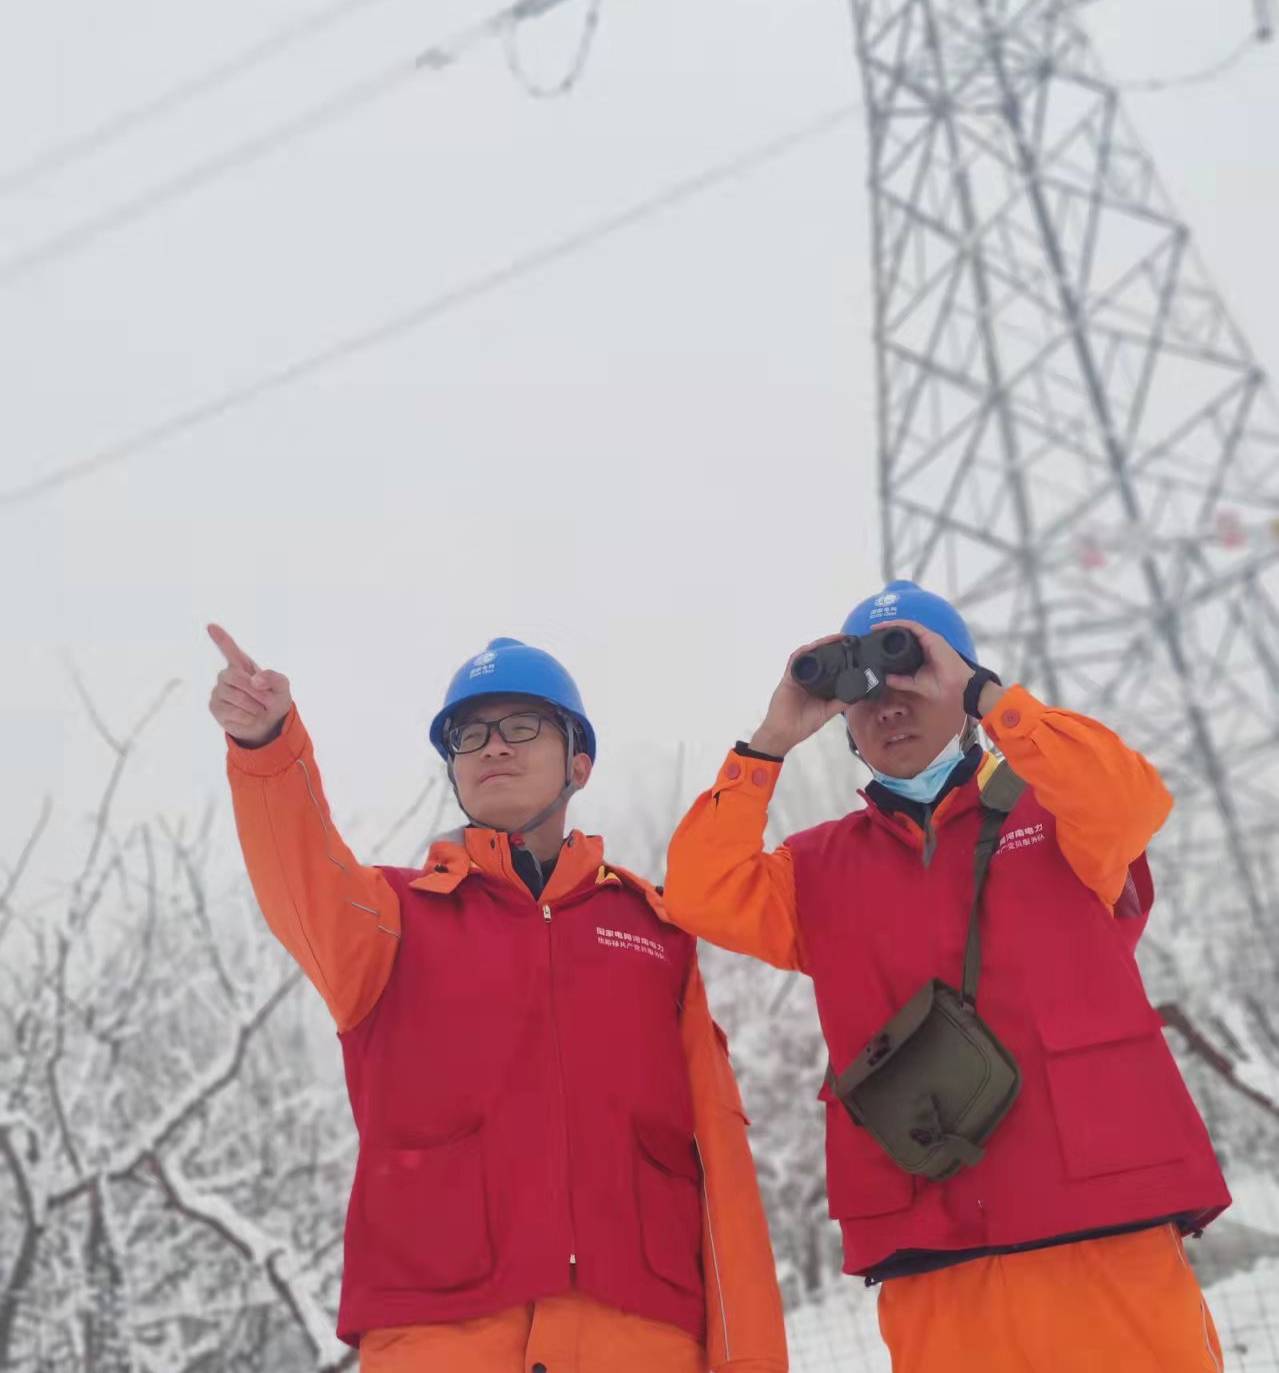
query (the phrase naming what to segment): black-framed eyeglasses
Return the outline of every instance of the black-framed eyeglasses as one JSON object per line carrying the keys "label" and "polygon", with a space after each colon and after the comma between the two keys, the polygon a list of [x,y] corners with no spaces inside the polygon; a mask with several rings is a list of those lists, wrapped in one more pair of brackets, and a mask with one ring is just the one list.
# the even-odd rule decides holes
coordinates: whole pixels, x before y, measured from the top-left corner
{"label": "black-framed eyeglasses", "polygon": [[451,754],[458,755],[479,751],[487,745],[495,729],[505,743],[513,745],[529,742],[540,734],[543,723],[558,727],[555,721],[536,711],[521,711],[512,713],[493,721],[478,719],[448,727],[445,732],[445,742]]}

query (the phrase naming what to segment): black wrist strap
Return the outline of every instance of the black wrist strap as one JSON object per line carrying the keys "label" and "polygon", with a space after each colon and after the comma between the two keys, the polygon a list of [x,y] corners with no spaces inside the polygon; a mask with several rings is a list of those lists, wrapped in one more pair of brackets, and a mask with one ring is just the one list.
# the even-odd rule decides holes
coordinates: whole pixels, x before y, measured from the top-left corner
{"label": "black wrist strap", "polygon": [[987,683],[992,682],[998,685],[1003,685],[998,675],[989,669],[978,666],[966,686],[963,697],[963,706],[966,714],[975,719],[981,718],[978,702],[982,691]]}
{"label": "black wrist strap", "polygon": [[735,746],[735,752],[741,756],[777,763],[784,763],[784,757],[753,749],[744,741],[738,740]]}

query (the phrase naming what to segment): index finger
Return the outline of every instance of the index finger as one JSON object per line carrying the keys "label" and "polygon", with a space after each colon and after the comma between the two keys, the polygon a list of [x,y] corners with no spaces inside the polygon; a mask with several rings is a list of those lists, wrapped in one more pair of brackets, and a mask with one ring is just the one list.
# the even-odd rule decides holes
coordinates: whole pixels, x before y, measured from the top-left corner
{"label": "index finger", "polygon": [[256,664],[239,646],[229,633],[217,624],[208,624],[207,629],[209,636],[222,653],[229,665],[254,675],[259,670]]}

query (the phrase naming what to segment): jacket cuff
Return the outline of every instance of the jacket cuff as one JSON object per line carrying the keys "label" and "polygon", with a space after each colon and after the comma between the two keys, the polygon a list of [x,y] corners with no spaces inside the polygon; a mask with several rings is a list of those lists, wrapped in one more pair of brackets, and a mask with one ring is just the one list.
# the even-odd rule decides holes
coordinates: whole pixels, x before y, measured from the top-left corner
{"label": "jacket cuff", "polygon": [[1048,708],[1019,684],[1013,684],[1001,695],[993,708],[982,720],[982,725],[997,743],[1007,739],[1021,739],[1031,734]]}
{"label": "jacket cuff", "polygon": [[741,791],[754,798],[766,807],[771,798],[781,771],[782,763],[756,754],[743,755],[734,748],[727,756],[720,770],[712,790],[716,795],[728,791]]}
{"label": "jacket cuff", "polygon": [[265,777],[277,775],[289,769],[301,756],[310,740],[295,707],[291,707],[279,736],[265,745],[255,748],[242,746],[227,735],[228,768],[248,776]]}

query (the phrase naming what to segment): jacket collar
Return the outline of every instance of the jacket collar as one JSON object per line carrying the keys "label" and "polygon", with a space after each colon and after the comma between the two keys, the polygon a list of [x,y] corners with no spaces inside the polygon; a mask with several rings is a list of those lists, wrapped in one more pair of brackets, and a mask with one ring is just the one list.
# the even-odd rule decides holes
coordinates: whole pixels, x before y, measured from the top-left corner
{"label": "jacket collar", "polygon": [[[479,826],[469,826],[436,839],[429,848],[421,875],[409,883],[413,889],[440,894],[452,893],[469,876],[479,875],[511,886],[527,897],[530,893],[514,867],[508,834]],[[555,868],[539,900],[549,902],[563,897],[590,883],[594,885],[622,880],[604,866],[603,838],[574,830],[565,839],[558,855]]]}
{"label": "jacket collar", "polygon": [[925,825],[930,821],[934,831],[980,805],[981,789],[999,764],[999,758],[974,745],[956,767],[940,795],[940,799],[926,805],[902,798],[874,781],[858,793],[866,803],[866,812],[873,822],[915,847],[923,847]]}
{"label": "jacket collar", "polygon": [[979,744],[974,743],[955,764],[936,797],[928,803],[916,801],[903,797],[877,780],[872,780],[867,786],[864,793],[868,800],[885,813],[902,812],[918,824],[922,824],[926,807],[936,814],[950,794],[962,788],[977,772],[985,755]]}

